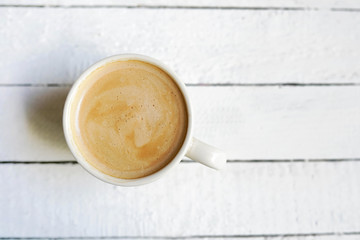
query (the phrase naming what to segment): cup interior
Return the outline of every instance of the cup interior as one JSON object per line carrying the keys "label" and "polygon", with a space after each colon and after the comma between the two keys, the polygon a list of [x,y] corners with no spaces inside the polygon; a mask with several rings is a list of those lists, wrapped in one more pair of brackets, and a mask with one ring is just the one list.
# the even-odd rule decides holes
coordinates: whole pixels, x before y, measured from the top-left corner
{"label": "cup interior", "polygon": [[[96,63],[90,67],[76,80],[67,97],[64,108],[63,119],[63,127],[66,141],[71,151],[78,163],[90,173],[99,179],[108,183],[121,186],[136,186],[152,182],[159,178],[169,170],[178,164],[184,156],[190,144],[192,136],[192,113],[189,98],[184,83],[180,81],[174,72],[158,60],[143,55],[133,54],[120,54],[122,55],[117,55],[106,58]],[[185,101],[188,119],[188,124],[185,139],[180,149],[172,160],[165,166],[158,171],[144,177],[132,179],[124,179],[113,177],[102,172],[90,164],[85,158],[75,143],[72,131],[70,125],[71,125],[70,118],[72,113],[71,108],[74,107],[74,99],[80,89],[81,83],[93,72],[97,69],[115,61],[126,61],[128,60],[138,60],[157,66],[169,75],[177,85],[181,92]]]}

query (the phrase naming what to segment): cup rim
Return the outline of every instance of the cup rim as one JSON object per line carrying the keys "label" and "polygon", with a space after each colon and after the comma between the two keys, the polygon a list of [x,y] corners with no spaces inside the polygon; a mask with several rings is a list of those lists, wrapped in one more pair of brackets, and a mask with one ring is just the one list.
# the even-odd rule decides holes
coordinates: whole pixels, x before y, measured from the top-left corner
{"label": "cup rim", "polygon": [[[192,110],[189,97],[185,85],[171,69],[158,60],[148,56],[137,54],[127,53],[129,54],[119,54],[108,57],[96,62],[88,68],[76,79],[69,92],[65,102],[63,113],[63,130],[67,144],[78,163],[91,174],[97,178],[105,182],[120,186],[136,186],[146,184],[154,181],[158,179],[180,162],[185,155],[188,148],[191,142],[192,136]],[[168,74],[175,82],[179,88],[184,98],[187,110],[188,120],[188,124],[185,139],[180,149],[176,155],[167,165],[156,172],[144,177],[133,179],[124,179],[113,177],[102,172],[87,162],[78,149],[72,137],[72,134],[70,126],[70,112],[72,103],[80,85],[87,77],[90,74],[97,69],[111,62],[120,61],[127,61],[130,60],[138,60],[152,64],[160,68]]]}

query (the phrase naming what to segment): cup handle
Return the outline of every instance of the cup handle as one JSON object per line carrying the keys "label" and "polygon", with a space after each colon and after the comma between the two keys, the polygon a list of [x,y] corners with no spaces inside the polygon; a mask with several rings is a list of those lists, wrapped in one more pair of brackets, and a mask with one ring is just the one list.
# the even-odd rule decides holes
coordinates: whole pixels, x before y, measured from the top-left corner
{"label": "cup handle", "polygon": [[209,167],[214,169],[219,170],[225,167],[226,161],[227,161],[225,152],[222,151],[199,140],[193,137],[192,142],[186,154],[185,155],[193,160],[205,165]]}

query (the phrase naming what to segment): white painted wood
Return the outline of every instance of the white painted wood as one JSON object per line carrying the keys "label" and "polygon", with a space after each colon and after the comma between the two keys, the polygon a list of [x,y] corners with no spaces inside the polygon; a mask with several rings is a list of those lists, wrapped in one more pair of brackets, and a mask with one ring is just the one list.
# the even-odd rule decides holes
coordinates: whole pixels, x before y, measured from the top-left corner
{"label": "white painted wood", "polygon": [[[193,103],[194,117],[194,136],[226,151],[230,159],[285,159],[360,158],[360,87],[212,87],[189,87],[190,97]],[[65,143],[61,124],[62,110],[66,95],[69,88],[57,87],[0,87],[0,107],[1,111],[0,126],[0,161],[57,161],[73,159]]]}
{"label": "white painted wood", "polygon": [[[271,238],[264,238],[264,240],[359,240],[359,236],[358,235],[354,235],[346,236],[348,235],[337,234],[339,235],[329,236],[292,236],[286,237],[288,236],[283,236]],[[250,240],[252,240],[252,238],[247,239]],[[242,238],[240,239],[242,240]],[[238,238],[237,240],[239,240]]]}
{"label": "white painted wood", "polygon": [[[359,236],[357,235],[353,235],[347,236],[349,235],[334,234],[336,235],[327,236],[329,235],[323,236],[272,236],[266,237],[268,236],[260,237],[248,236],[230,237],[226,236],[226,237],[222,236],[218,237],[214,236],[204,237],[203,236],[199,237],[196,236],[192,237],[180,238],[182,237],[166,238],[161,238],[164,239],[175,239],[198,240],[200,239],[205,240],[359,240]],[[151,237],[146,236],[142,237],[136,237],[136,239],[141,240],[156,240],[160,239],[156,237]],[[85,240],[83,239],[89,240],[94,238],[88,237],[90,238],[86,238],[80,237],[82,238],[71,238],[71,240]],[[113,237],[105,238],[102,237],[101,239],[109,240],[113,240],[114,239]],[[125,238],[114,238],[116,239],[127,239]]]}
{"label": "white painted wood", "polygon": [[66,6],[102,6],[106,5],[115,6],[137,6],[141,7],[148,6],[172,6],[195,7],[262,7],[267,7],[288,8],[294,7],[323,9],[338,8],[359,8],[360,6],[359,2],[355,0],[344,0],[340,1],[336,0],[320,0],[316,1],[308,0],[224,0],[220,1],[216,0],[170,0],[172,1],[164,0],[88,0],[14,0],[0,0],[0,4],[9,5],[42,5],[49,6],[53,5]]}
{"label": "white painted wood", "polygon": [[64,136],[62,126],[62,114],[64,104],[69,88],[56,87],[52,88],[20,87],[0,87],[0,107],[1,111],[0,124],[0,160],[24,160],[28,159],[37,160],[71,160],[73,157],[68,148]]}
{"label": "white painted wood", "polygon": [[150,55],[163,61],[176,71],[184,82],[191,83],[246,83],[250,84],[269,83],[360,83],[360,29],[353,26],[360,26],[360,14],[355,12],[319,11],[262,11],[175,9],[159,9],[69,8],[0,8],[0,66],[0,84],[33,83],[72,83],[83,70],[96,61],[104,57],[119,53],[132,52]]}
{"label": "white painted wood", "polygon": [[280,164],[264,163],[229,164],[227,169],[219,173],[195,163],[183,163],[163,178],[151,184],[135,188],[116,187],[102,182],[89,174],[78,165],[55,165],[49,164],[17,165],[0,164],[0,235],[6,237],[20,237],[119,236],[180,236],[203,235],[266,234],[312,233],[332,232],[339,233],[360,230],[360,187],[360,162],[343,162],[341,163],[284,163]]}
{"label": "white painted wood", "polygon": [[[231,237],[225,236],[227,237],[218,237],[214,236],[206,237],[200,236],[202,237],[196,237],[176,238],[163,238],[166,239],[176,239],[197,240],[201,239],[204,240],[222,240],[220,239],[227,240],[281,240],[359,240],[359,236],[358,235],[350,236],[338,234],[338,235],[331,236],[298,236],[286,236],[272,237],[274,236],[266,237],[257,237],[252,236],[246,237],[248,236]],[[157,240],[160,238],[152,237],[148,237],[144,236],[146,237],[136,237],[136,239],[141,240],[145,239],[148,240]],[[88,238],[71,238],[71,240],[87,240],[94,239],[90,237]],[[109,240],[113,239],[115,239],[111,237],[107,238],[102,237],[101,239]],[[116,239],[126,239],[128,238],[114,238]]]}
{"label": "white painted wood", "polygon": [[[353,235],[347,236],[349,235],[334,234],[336,235],[327,236],[329,235],[323,236],[268,236],[259,237],[249,236],[243,236],[233,237],[225,236],[227,237],[222,236],[216,237],[217,236],[202,237],[204,236],[198,237],[198,236],[182,238],[181,237],[167,238],[161,238],[164,239],[175,239],[198,240],[200,239],[205,240],[359,240],[359,236],[357,235]],[[146,236],[142,237],[136,237],[136,239],[141,240],[156,240],[160,239],[156,237],[151,237]],[[87,238],[82,237],[80,238],[71,238],[71,240],[87,240],[94,239],[91,237]],[[127,239],[125,238],[101,237],[101,239],[109,240],[118,239]]]}

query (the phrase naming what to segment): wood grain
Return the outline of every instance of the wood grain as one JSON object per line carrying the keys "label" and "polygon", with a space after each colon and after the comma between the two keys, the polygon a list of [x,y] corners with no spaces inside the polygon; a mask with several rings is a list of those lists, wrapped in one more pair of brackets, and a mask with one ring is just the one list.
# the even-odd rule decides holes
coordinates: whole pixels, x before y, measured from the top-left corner
{"label": "wood grain", "polygon": [[[194,135],[201,139],[225,150],[228,154],[229,159],[311,159],[360,158],[360,150],[358,146],[360,141],[360,87],[211,87],[189,87],[190,97],[193,103],[194,121]],[[69,87],[0,87],[0,107],[1,111],[0,126],[0,161],[56,161],[73,160],[64,139],[61,122],[63,106]]]}
{"label": "wood grain", "polygon": [[175,70],[184,82],[192,84],[287,84],[291,83],[304,84],[360,84],[360,69],[358,65],[360,61],[360,29],[353,26],[360,25],[360,14],[355,12],[313,11],[281,11],[277,10],[255,11],[200,9],[157,9],[71,8],[0,8],[0,36],[0,75],[0,85],[21,84],[72,83],[82,71],[95,62],[107,56],[120,53],[134,52],[152,56],[161,60]]}
{"label": "wood grain", "polygon": [[0,188],[2,192],[0,196],[0,235],[4,237],[31,237],[148,236],[236,235],[323,233],[329,232],[340,234],[360,229],[360,191],[358,187],[360,183],[360,162],[344,162],[342,163],[284,163],[280,164],[260,163],[230,164],[223,172],[217,172],[197,164],[181,164],[165,177],[151,184],[135,188],[116,187],[102,182],[90,175],[78,165],[44,165],[40,164],[28,165],[8,165],[0,164]]}
{"label": "wood grain", "polygon": [[277,8],[290,9],[294,8],[317,9],[330,9],[334,8],[345,9],[358,9],[360,5],[357,1],[349,0],[344,0],[340,1],[334,0],[313,1],[309,0],[224,0],[220,1],[216,0],[174,0],[170,1],[164,0],[150,0],[152,1],[144,0],[50,0],[52,1],[44,0],[34,0],[30,1],[26,0],[0,0],[0,4],[5,5],[44,6],[62,6],[66,7],[73,6],[80,6],[84,7],[89,6],[130,7],[194,7],[235,8]]}

